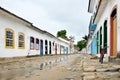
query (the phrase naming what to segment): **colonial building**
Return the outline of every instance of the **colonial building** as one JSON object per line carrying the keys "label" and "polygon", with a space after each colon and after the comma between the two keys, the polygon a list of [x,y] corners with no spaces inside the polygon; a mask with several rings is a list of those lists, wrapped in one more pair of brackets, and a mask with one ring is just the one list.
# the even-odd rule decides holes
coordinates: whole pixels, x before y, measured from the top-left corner
{"label": "colonial building", "polygon": [[[89,0],[88,11],[89,12],[93,14],[90,23],[91,21],[89,28],[89,34],[91,38],[88,43],[87,48],[89,49],[90,47],[88,46],[91,46],[91,51],[90,49],[91,54],[98,54],[99,56],[100,50],[101,48],[105,48],[106,52],[106,60],[108,61],[109,58],[115,58],[119,56],[120,54],[120,0]],[[93,28],[93,30],[90,29]]]}
{"label": "colonial building", "polygon": [[69,54],[70,52],[70,41],[64,40],[60,38],[55,37],[55,36],[48,32],[40,29],[35,26],[30,22],[12,13],[5,9],[0,7],[0,57],[10,57],[21,56],[38,55],[56,54]]}

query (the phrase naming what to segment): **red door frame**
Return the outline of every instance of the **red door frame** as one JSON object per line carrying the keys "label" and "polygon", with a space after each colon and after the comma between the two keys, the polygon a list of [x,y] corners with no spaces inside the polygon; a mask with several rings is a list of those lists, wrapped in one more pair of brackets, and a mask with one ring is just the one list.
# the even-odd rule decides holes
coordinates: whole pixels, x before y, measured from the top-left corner
{"label": "red door frame", "polygon": [[[113,18],[112,14],[115,9],[116,9],[116,14],[117,16],[117,4],[113,9],[110,16],[110,56],[113,56],[113,51],[114,39],[113,41],[114,36],[113,35],[114,31],[113,28],[114,30],[113,26],[114,28],[113,23]],[[116,17],[116,18],[117,18],[118,17]]]}

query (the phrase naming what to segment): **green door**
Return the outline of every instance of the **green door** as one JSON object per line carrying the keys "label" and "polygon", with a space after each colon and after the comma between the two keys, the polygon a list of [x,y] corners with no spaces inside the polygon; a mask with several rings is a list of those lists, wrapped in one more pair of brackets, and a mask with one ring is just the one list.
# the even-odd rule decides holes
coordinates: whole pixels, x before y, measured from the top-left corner
{"label": "green door", "polygon": [[105,21],[104,26],[104,47],[106,51],[107,54],[107,21]]}
{"label": "green door", "polygon": [[99,30],[97,33],[97,55],[99,52]]}
{"label": "green door", "polygon": [[102,26],[100,29],[100,51],[102,48]]}

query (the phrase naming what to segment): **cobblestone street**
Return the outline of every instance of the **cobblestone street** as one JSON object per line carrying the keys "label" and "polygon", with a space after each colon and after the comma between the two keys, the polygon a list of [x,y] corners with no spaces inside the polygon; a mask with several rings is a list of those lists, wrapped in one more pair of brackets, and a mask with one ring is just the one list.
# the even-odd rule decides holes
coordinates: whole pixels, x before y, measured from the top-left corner
{"label": "cobblestone street", "polygon": [[0,80],[120,80],[120,65],[115,64],[111,63],[107,63],[105,62],[102,64],[101,65],[98,61],[98,59],[91,59],[93,56],[86,54],[77,54],[73,55],[60,55],[50,56],[36,57],[22,58],[18,60],[19,59],[9,59],[9,63],[7,59],[3,60],[1,60],[0,71]]}
{"label": "cobblestone street", "polygon": [[120,80],[120,0],[0,0],[0,80]]}

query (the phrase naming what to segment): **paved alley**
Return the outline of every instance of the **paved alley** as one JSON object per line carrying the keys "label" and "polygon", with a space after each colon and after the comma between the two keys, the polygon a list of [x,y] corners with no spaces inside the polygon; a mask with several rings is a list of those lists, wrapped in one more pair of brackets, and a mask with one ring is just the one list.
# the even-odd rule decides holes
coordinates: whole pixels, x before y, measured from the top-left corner
{"label": "paved alley", "polygon": [[[18,58],[5,60],[1,60],[0,64],[0,80],[120,80],[120,65],[115,64],[111,63],[107,63],[105,62],[102,64],[101,65],[98,61],[98,59],[90,59],[94,57],[93,56],[86,54],[76,54],[72,55],[58,55],[52,56],[34,57],[24,58],[18,59]],[[7,61],[9,60],[9,62]]]}

